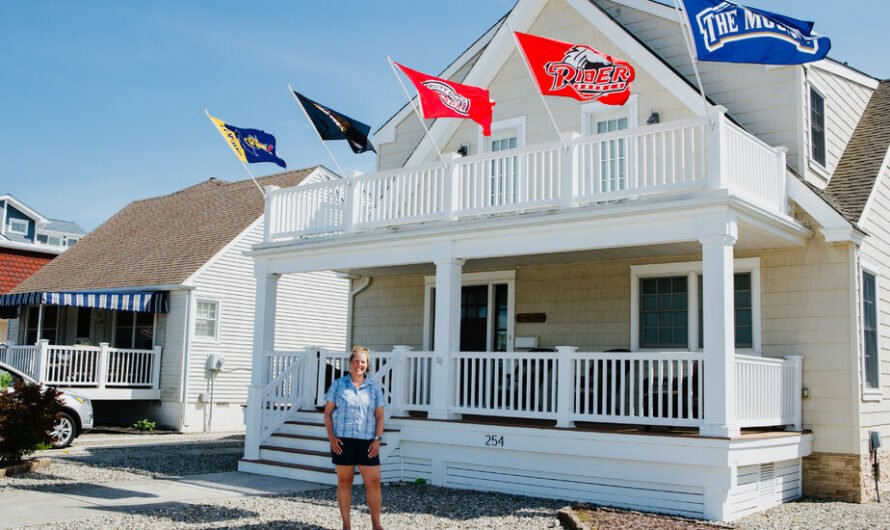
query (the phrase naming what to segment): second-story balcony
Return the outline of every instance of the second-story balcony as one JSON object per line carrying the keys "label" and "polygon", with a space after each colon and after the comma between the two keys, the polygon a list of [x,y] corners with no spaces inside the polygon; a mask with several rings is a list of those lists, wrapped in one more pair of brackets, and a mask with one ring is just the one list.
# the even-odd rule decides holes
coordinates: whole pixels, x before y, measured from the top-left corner
{"label": "second-story balcony", "polygon": [[724,190],[776,214],[786,214],[785,169],[785,149],[771,147],[730,121],[724,112],[718,112],[710,123],[708,119],[691,119],[589,136],[566,133],[562,141],[464,157],[452,155],[445,161],[283,189],[275,189],[268,193],[265,214],[265,242],[326,235],[356,233],[373,229],[439,221],[456,221],[483,216],[516,214],[539,210],[564,210],[613,201],[663,196],[698,190]]}

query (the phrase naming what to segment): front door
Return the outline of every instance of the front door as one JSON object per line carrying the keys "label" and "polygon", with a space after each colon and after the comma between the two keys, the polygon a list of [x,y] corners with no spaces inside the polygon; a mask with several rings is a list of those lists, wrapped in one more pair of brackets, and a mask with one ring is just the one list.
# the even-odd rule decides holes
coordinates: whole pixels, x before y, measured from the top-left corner
{"label": "front door", "polygon": [[488,285],[462,286],[461,301],[460,347],[461,352],[478,352],[487,351],[488,295]]}

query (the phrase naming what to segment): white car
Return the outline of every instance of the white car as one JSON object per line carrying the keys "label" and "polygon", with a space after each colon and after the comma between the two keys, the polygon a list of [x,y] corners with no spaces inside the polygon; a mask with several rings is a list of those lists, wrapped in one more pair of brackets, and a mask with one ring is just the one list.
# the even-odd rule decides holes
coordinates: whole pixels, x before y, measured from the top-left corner
{"label": "white car", "polygon": [[[93,409],[89,398],[70,390],[61,390],[60,398],[63,404],[62,410],[52,432],[53,448],[59,449],[69,446],[80,433],[90,430],[93,426]],[[8,364],[0,363],[0,380],[7,379],[6,383],[10,389],[15,381],[23,381],[35,384],[34,380]]]}

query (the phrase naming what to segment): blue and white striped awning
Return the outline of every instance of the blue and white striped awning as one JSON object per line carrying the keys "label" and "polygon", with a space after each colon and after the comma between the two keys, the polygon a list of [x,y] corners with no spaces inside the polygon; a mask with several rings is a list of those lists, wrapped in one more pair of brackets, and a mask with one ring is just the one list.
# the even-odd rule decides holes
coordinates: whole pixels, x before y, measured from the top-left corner
{"label": "blue and white striped awning", "polygon": [[37,292],[15,293],[0,295],[0,308],[29,305],[51,305],[100,308],[141,312],[164,313],[168,312],[167,291],[123,291],[121,292]]}

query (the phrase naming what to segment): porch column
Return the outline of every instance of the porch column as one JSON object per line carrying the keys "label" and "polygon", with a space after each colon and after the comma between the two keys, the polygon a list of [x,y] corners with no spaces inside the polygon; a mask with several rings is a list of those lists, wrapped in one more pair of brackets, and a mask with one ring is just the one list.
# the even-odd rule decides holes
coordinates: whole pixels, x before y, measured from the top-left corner
{"label": "porch column", "polygon": [[716,214],[701,217],[698,222],[699,240],[702,246],[703,302],[703,346],[704,420],[699,434],[707,436],[732,437],[740,433],[736,418],[734,310],[734,299],[733,248],[737,238],[737,224],[735,218],[728,214]]}
{"label": "porch column", "polygon": [[431,376],[431,402],[429,418],[436,419],[455,419],[459,416],[448,410],[454,403],[455,368],[451,361],[452,353],[458,351],[460,346],[460,315],[461,293],[461,277],[464,260],[452,258],[444,258],[435,261],[436,272],[435,321],[434,360]]}
{"label": "porch column", "polygon": [[248,402],[246,418],[245,459],[259,459],[259,447],[262,441],[262,404],[263,392],[268,380],[268,357],[266,353],[274,347],[277,295],[277,288],[279,275],[266,273],[262,265],[257,263],[256,276],[255,318],[253,346],[251,383],[248,394]]}

